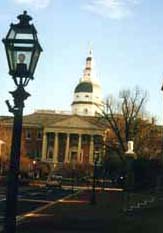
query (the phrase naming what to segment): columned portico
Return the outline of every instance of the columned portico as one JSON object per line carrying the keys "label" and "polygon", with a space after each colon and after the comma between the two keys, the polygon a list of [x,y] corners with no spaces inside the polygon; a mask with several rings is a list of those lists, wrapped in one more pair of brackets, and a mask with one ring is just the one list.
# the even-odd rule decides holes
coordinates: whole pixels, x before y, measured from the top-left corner
{"label": "columned portico", "polygon": [[[53,135],[54,140],[53,145],[53,158],[52,156],[51,162],[53,162],[56,166],[59,162],[66,163],[70,163],[73,158],[74,160],[74,155],[77,163],[79,163],[88,162],[91,166],[93,163],[95,146],[97,151],[99,151],[95,142],[94,139],[95,136],[87,133],[87,138],[86,142],[84,138],[83,138],[85,134],[83,134],[80,132],[75,134],[68,132],[58,132],[60,131],[54,132],[49,132],[45,131],[43,136],[42,153],[42,160],[45,161],[49,162],[50,160],[50,159],[47,154],[48,154],[49,148],[48,137],[49,133]],[[59,160],[60,153],[59,150],[59,144],[61,147],[62,141],[60,140],[65,140],[64,144],[63,159],[62,161]],[[76,142],[75,144],[69,143],[73,140],[73,135],[76,135]],[[63,138],[59,137],[59,133],[60,134],[64,136]],[[87,161],[86,157],[87,158],[89,159]],[[98,136],[97,134],[96,132],[96,136]],[[102,135],[98,135],[101,136],[102,138]]]}
{"label": "columned portico", "polygon": [[71,163],[73,159],[78,164],[93,165],[94,155],[95,151],[100,154],[102,153],[102,140],[104,131],[101,126],[96,126],[95,121],[96,119],[91,118],[87,120],[87,119],[80,116],[67,116],[65,120],[62,120],[55,123],[44,129],[44,132],[42,146],[42,160],[53,163],[56,167],[57,164],[59,168],[61,165]]}

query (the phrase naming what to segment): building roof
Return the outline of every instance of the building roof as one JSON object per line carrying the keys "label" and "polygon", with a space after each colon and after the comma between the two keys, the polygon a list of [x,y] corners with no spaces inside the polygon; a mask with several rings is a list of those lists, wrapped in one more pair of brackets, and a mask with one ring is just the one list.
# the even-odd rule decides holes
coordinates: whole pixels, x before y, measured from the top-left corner
{"label": "building roof", "polygon": [[[38,111],[37,113],[37,111],[33,113],[28,115],[23,116],[23,125],[26,127],[38,127],[40,128],[47,127],[56,123],[64,120],[69,119],[75,116],[75,115],[71,114],[64,114],[52,112],[50,114],[50,110],[49,112],[43,111],[44,112]],[[82,119],[91,123],[102,129],[104,126],[101,121],[100,122],[98,117],[82,116],[78,116],[77,114],[76,118],[77,117],[80,119]],[[13,118],[9,117],[7,117],[0,120],[1,124],[5,125],[10,126],[13,124]]]}
{"label": "building roof", "polygon": [[10,116],[0,116],[0,120],[5,120],[12,119],[12,117]]}
{"label": "building roof", "polygon": [[93,84],[89,82],[82,82],[78,84],[75,89],[75,93],[83,92],[87,92],[92,93],[93,91]]}
{"label": "building roof", "polygon": [[77,93],[82,93],[80,92],[89,93],[93,93],[94,92],[94,88],[100,88],[100,87],[97,83],[89,82],[80,82],[76,87],[74,92]]}

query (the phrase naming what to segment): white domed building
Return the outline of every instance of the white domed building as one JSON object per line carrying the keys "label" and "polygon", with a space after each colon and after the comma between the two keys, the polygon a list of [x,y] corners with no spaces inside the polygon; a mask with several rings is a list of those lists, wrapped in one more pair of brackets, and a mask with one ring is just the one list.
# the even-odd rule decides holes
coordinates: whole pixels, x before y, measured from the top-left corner
{"label": "white domed building", "polygon": [[86,65],[83,73],[83,77],[80,80],[79,84],[75,87],[74,94],[74,98],[72,104],[72,113],[77,115],[88,116],[95,116],[102,111],[102,93],[101,88],[99,82],[96,77],[94,70],[93,63],[92,51],[90,51],[89,55],[86,59]]}
{"label": "white domed building", "polygon": [[[23,124],[22,141],[21,154],[26,156],[32,158],[54,165],[54,167],[61,167],[65,165],[74,163],[85,166],[89,165],[93,165],[95,153],[102,157],[104,149],[102,143],[106,127],[98,121],[97,113],[100,113],[103,105],[101,87],[94,73],[92,52],[91,51],[86,59],[86,63],[82,77],[74,90],[74,95],[72,105],[72,111],[70,112],[47,110],[39,110],[23,117]],[[0,121],[0,140],[4,140],[6,148],[4,153],[9,157],[10,152],[11,138],[13,119],[10,117]]]}

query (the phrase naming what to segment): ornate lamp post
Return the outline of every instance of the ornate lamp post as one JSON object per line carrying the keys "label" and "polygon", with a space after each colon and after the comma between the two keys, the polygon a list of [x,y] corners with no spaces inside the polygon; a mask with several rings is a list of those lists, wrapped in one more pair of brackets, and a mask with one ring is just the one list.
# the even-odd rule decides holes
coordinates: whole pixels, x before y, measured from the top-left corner
{"label": "ornate lamp post", "polygon": [[19,22],[16,24],[11,24],[8,32],[6,38],[2,40],[5,46],[9,69],[9,73],[12,77],[16,86],[16,90],[10,92],[13,98],[14,106],[11,106],[8,100],[6,101],[9,111],[14,114],[13,126],[12,139],[10,159],[10,164],[9,168],[7,185],[6,198],[6,204],[5,225],[4,225],[6,233],[16,233],[16,222],[17,202],[18,184],[18,180],[20,157],[21,138],[22,128],[22,117],[23,115],[24,101],[31,95],[23,89],[28,85],[29,81],[33,79],[33,75],[39,58],[40,53],[42,50],[37,37],[37,32],[33,24],[29,24],[32,19],[25,10],[24,13],[18,16]]}

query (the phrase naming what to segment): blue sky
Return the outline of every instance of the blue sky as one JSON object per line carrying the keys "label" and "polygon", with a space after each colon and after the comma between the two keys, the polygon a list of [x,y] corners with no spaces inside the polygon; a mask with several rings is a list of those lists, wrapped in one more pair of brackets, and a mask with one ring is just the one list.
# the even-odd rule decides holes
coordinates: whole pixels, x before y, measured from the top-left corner
{"label": "blue sky", "polygon": [[[10,22],[17,22],[16,17],[26,9],[33,18],[33,22],[38,32],[39,39],[44,51],[41,55],[35,74],[35,79],[29,85],[27,89],[32,95],[25,103],[25,114],[33,112],[36,109],[51,109],[70,110],[70,105],[73,99],[73,91],[81,76],[85,63],[85,59],[88,53],[90,43],[92,44],[94,57],[96,62],[96,67],[102,88],[104,97],[110,95],[117,95],[119,91],[125,88],[133,88],[138,85],[142,90],[147,90],[149,98],[146,109],[150,114],[155,116],[161,124],[163,121],[163,100],[161,90],[163,79],[163,1],[159,0],[154,1],[146,0],[2,0],[0,3],[0,37],[4,38],[9,28]],[[8,110],[4,100],[8,99],[12,102],[9,92],[15,89],[12,79],[8,74],[8,69],[6,57],[3,45],[1,42],[0,47],[1,86],[0,91],[0,115],[9,115]]]}

